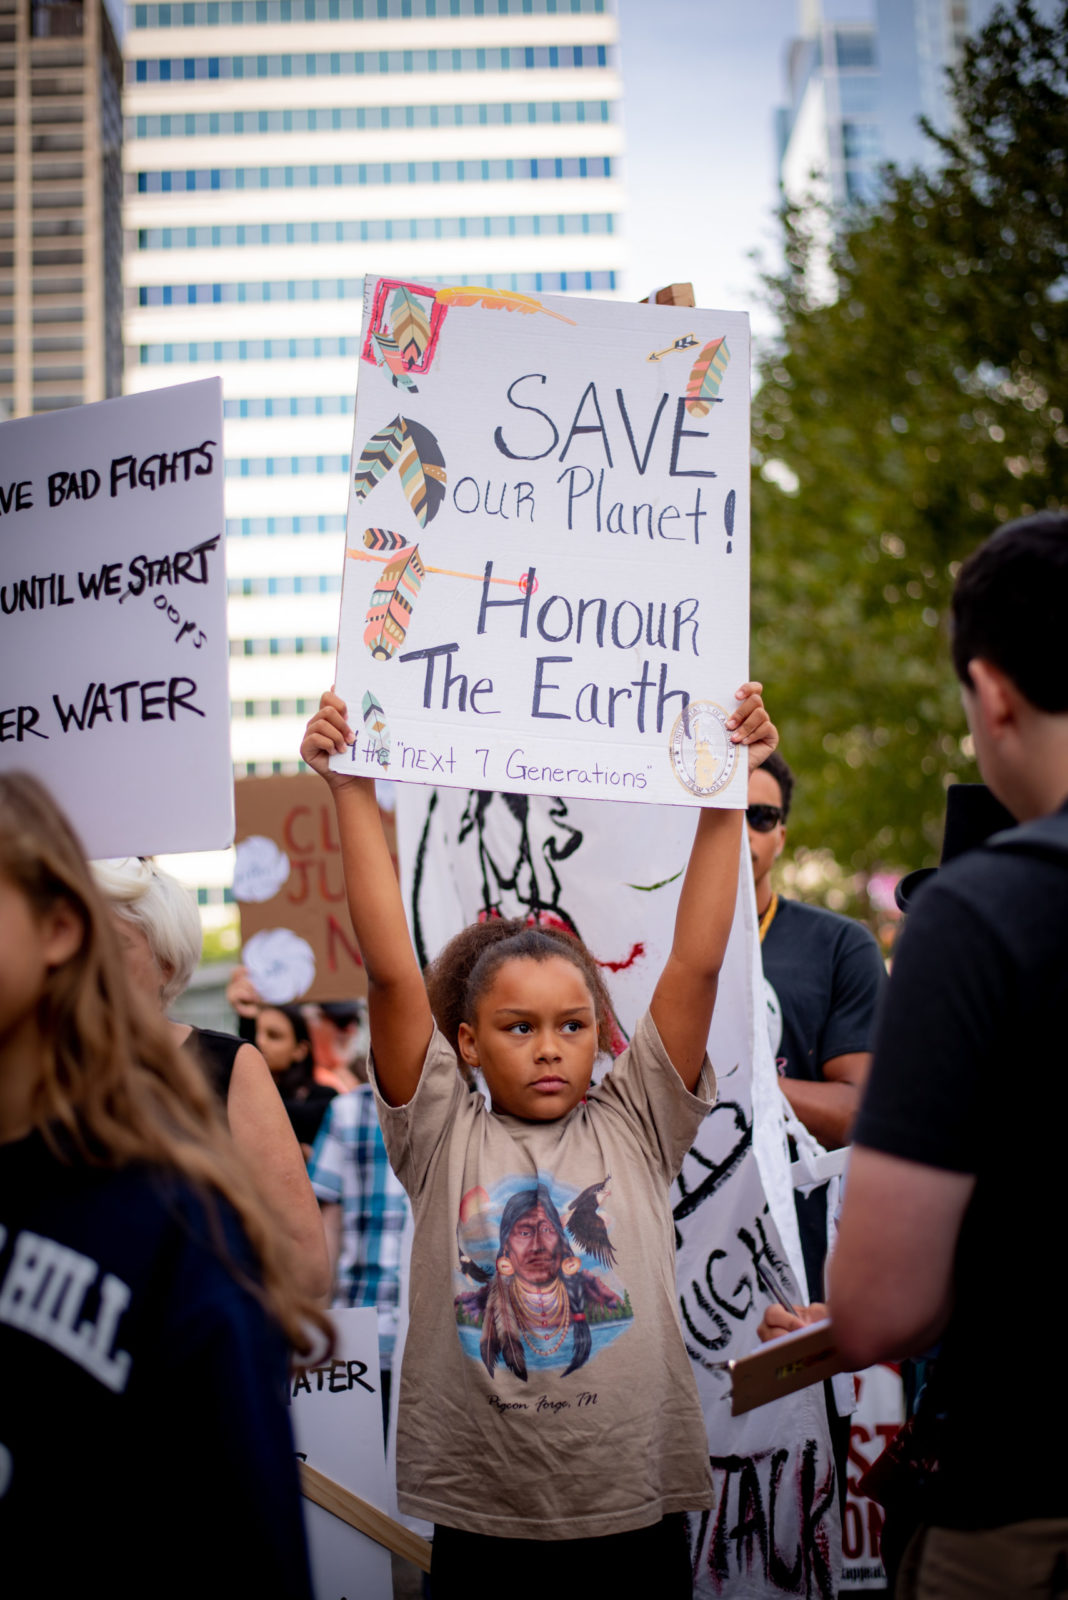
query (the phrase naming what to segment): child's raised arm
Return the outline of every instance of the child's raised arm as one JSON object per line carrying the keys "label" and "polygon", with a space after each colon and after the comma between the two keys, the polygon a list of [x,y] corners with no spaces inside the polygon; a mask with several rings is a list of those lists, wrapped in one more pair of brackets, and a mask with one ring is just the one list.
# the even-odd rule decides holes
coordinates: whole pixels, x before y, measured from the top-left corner
{"label": "child's raised arm", "polygon": [[[649,1011],[669,1057],[687,1088],[693,1092],[698,1081],[717,993],[718,980],[733,919],[738,878],[743,811],[703,807],[700,814],[677,912],[672,949],[654,993]],[[761,764],[777,745],[778,735],[764,707],[759,683],[746,683],[736,693],[740,703],[728,721],[732,742],[748,748],[750,771]]]}
{"label": "child's raised arm", "polygon": [[304,761],[324,778],[331,788],[337,815],[348,908],[368,977],[368,1009],[377,1080],[385,1099],[392,1105],[406,1104],[415,1093],[433,1029],[433,1018],[405,918],[402,896],[382,828],[373,779],[337,773],[329,768],[329,757],[342,753],[354,742],[344,703],[330,690],[323,694],[318,712],[310,721],[300,750]]}

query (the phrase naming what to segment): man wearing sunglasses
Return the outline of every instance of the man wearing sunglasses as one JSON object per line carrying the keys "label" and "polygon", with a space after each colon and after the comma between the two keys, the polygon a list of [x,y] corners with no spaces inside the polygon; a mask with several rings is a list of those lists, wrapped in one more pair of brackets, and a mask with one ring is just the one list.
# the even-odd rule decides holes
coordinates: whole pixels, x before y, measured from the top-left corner
{"label": "man wearing sunglasses", "polygon": [[875,1009],[886,980],[885,966],[875,939],[861,924],[832,912],[786,899],[774,891],[770,871],[783,849],[795,777],[778,752],[750,777],[747,816],[765,975],[781,1008],[781,1028],[772,1040],[785,1093],[800,1121],[829,1149],[847,1143],[870,1061],[869,1049]]}
{"label": "man wearing sunglasses", "polygon": [[[772,888],[772,868],[783,850],[795,776],[778,751],[750,776],[747,817],[764,971],[769,993],[769,1031],[783,1091],[799,1119],[827,1149],[847,1143],[868,1069],[875,1010],[887,978],[876,939],[860,923],[826,910],[784,898]],[[799,1200],[799,1214],[810,1292],[816,1300],[824,1297],[822,1277],[826,1246],[825,1189]]]}

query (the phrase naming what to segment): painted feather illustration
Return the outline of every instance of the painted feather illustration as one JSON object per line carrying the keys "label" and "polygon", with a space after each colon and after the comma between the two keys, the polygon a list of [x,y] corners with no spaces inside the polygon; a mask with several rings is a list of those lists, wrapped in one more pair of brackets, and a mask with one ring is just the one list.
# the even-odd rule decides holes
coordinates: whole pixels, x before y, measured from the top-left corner
{"label": "painted feather illustration", "polygon": [[370,527],[364,530],[363,541],[366,548],[373,551],[394,551],[399,550],[408,544],[407,538],[403,535],[382,527]]}
{"label": "painted feather illustration", "polygon": [[443,458],[435,437],[428,429],[408,419],[402,419],[406,430],[399,461],[399,469],[404,492],[421,527],[425,528],[436,514],[443,499],[446,479]]}
{"label": "painted feather illustration", "polygon": [[390,759],[390,735],[383,708],[372,692],[366,691],[362,699],[362,707],[363,721],[367,730],[368,744],[382,768],[388,768]]}
{"label": "painted feather illustration", "polygon": [[699,418],[707,415],[717,396],[722,378],[730,359],[730,353],[723,336],[705,345],[696,359],[687,385],[686,408],[689,415]]}
{"label": "painted feather illustration", "polygon": [[364,640],[373,658],[384,661],[391,659],[399,645],[403,645],[409,624],[414,601],[420,591],[425,572],[417,546],[401,548],[395,559],[387,564],[378,578],[367,613]]}
{"label": "painted feather illustration", "polygon": [[478,305],[490,310],[502,309],[528,314],[540,312],[574,326],[574,320],[546,308],[535,298],[512,291],[500,291],[484,287],[448,286],[437,291],[436,300],[441,305],[471,306]]}
{"label": "painted feather illustration", "polygon": [[443,499],[446,480],[445,463],[435,436],[426,427],[398,415],[384,428],[372,435],[358,460],[354,474],[354,489],[357,500],[362,501],[399,461],[402,488],[421,527],[425,528],[436,514]]}
{"label": "painted feather illustration", "polygon": [[357,464],[354,475],[354,486],[357,499],[362,501],[391,469],[399,457],[404,437],[403,419],[398,416],[384,428],[372,435],[365,446]]}
{"label": "painted feather illustration", "polygon": [[406,368],[410,369],[421,361],[430,342],[431,334],[430,320],[419,299],[403,286],[399,286],[394,293],[390,307],[390,318],[392,335]]}
{"label": "painted feather illustration", "polygon": [[372,342],[381,364],[389,370],[393,384],[412,393],[418,393],[418,387],[407,370],[404,359],[395,338],[389,333],[373,332],[371,336]]}
{"label": "painted feather illustration", "polygon": [[485,1303],[479,1353],[488,1372],[493,1377],[498,1362],[502,1360],[519,1380],[527,1381],[527,1369],[521,1334],[506,1282],[496,1275],[490,1284]]}

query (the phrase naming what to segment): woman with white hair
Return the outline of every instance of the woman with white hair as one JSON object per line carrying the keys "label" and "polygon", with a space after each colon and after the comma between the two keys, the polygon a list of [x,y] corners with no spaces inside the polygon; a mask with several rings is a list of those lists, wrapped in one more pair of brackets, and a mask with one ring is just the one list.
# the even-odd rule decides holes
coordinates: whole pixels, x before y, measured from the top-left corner
{"label": "woman with white hair", "polygon": [[[184,1051],[196,1057],[224,1103],[233,1141],[247,1162],[262,1196],[277,1222],[289,1259],[294,1286],[311,1299],[322,1299],[330,1288],[330,1267],[320,1212],[308,1179],[304,1159],[268,1066],[258,1048],[235,1037],[170,1020],[171,1034]],[[202,937],[199,915],[188,891],[149,859],[127,858],[91,863],[94,876],[113,913],[130,982],[164,1014],[187,987],[200,958]]]}

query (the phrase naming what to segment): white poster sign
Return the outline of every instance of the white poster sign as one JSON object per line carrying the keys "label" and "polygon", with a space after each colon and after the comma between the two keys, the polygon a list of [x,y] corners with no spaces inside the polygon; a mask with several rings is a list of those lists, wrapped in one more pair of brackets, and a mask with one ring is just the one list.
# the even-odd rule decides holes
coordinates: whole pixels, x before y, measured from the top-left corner
{"label": "white poster sign", "polygon": [[[680,1317],[706,1419],[716,1501],[712,1511],[691,1518],[696,1595],[758,1600],[786,1594],[833,1600],[841,1557],[841,1532],[833,1455],[822,1386],[803,1390],[738,1418],[731,1417],[729,1361],[758,1349],[757,1327],[768,1299],[756,1277],[760,1260],[795,1301],[802,1298],[803,1269],[784,1128],[784,1105],[768,1041],[755,906],[747,850],[742,848],[739,896],[708,1045],[719,1094],[673,1189]],[[398,789],[398,836],[406,903],[420,961],[430,958],[457,929],[486,912],[567,928],[581,937],[602,965],[621,1031],[629,1035],[649,1000],[670,948],[677,898],[693,835],[694,817],[679,809],[637,813],[630,807],[482,792],[421,791]]]}
{"label": "white poster sign", "polygon": [[[378,1355],[378,1320],[374,1307],[331,1312],[337,1336],[332,1360],[290,1379],[291,1417],[298,1455],[319,1471],[382,1511],[388,1509]],[[392,1600],[392,1571],[389,1550],[305,1497],[304,1508],[315,1600]]]}
{"label": "white poster sign", "polygon": [[0,626],[4,672],[0,692],[0,770],[26,770],[41,779],[68,811],[90,856],[183,852],[227,846],[233,837],[224,543],[221,382],[212,379],[6,423],[0,429]]}
{"label": "white poster sign", "polygon": [[614,800],[744,806],[746,774],[724,726],[748,667],[749,329],[745,314],[505,293],[367,279],[336,679],[358,736],[354,750],[334,762],[402,781]]}

